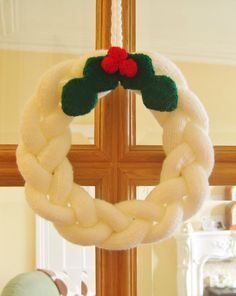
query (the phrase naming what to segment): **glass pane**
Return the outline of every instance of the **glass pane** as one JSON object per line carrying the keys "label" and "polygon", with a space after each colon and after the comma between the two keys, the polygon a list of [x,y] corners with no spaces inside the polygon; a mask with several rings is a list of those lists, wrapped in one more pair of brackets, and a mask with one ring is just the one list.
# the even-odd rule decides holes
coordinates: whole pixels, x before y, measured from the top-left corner
{"label": "glass pane", "polygon": [[[0,187],[0,234],[1,238],[0,255],[1,269],[0,287],[1,292],[6,283],[18,274],[35,270],[35,268],[42,268],[54,271],[69,287],[71,295],[81,295],[82,281],[88,290],[88,295],[92,296],[95,295],[96,276],[95,275],[95,247],[81,247],[70,243],[64,240],[56,231],[51,223],[35,215],[26,202],[25,199],[24,187]],[[83,187],[89,192],[91,196],[95,197],[95,186]]]}
{"label": "glass pane", "polygon": [[[178,254],[176,244],[176,238],[183,231],[187,231],[199,233],[204,233],[206,237],[208,232],[216,231],[220,232],[225,229],[225,212],[226,206],[236,198],[236,186],[211,186],[211,198],[205,202],[199,213],[182,225],[180,227],[177,236],[162,242],[137,247],[137,296],[145,296],[147,295],[154,296],[158,294],[170,296],[175,295],[185,295],[184,293],[180,294],[177,291],[178,285],[182,284],[178,280],[179,278],[177,261],[178,259]],[[136,191],[138,200],[144,200],[146,197],[155,186],[137,186]],[[231,199],[228,197],[231,191]]]}
{"label": "glass pane", "polygon": [[[232,1],[226,3],[223,1],[218,1],[214,2],[214,13],[209,14],[209,10],[212,4],[210,0],[203,4],[201,1],[187,0],[174,1],[148,0],[147,1],[137,0],[136,5],[137,12],[136,29],[136,42],[138,51],[156,51],[170,58],[180,69],[183,73],[192,91],[197,94],[204,105],[208,113],[210,121],[210,135],[215,145],[236,145],[236,123],[235,119],[236,99],[236,88],[234,87],[236,80],[236,40],[230,37],[235,36],[236,20],[234,14],[236,7],[236,2]],[[154,124],[151,116],[147,118],[143,126],[148,127],[147,131],[140,125],[145,112],[145,107],[139,108],[137,107],[138,111],[136,121],[137,126],[136,131],[137,144],[161,144],[159,130]],[[199,14],[202,20],[199,23]],[[158,17],[155,16],[158,10]]]}
{"label": "glass pane", "polygon": [[[69,285],[70,293],[74,294],[82,295],[82,286],[86,286],[88,291],[88,295],[95,296],[96,286],[96,274],[95,247],[83,247],[71,243],[62,238],[55,229],[51,223],[37,216],[37,224],[38,242],[36,246],[37,258],[36,264],[38,268],[46,269],[58,272],[62,274],[64,279]],[[95,197],[95,186],[81,186],[93,197]],[[41,233],[45,233],[42,237]]]}
{"label": "glass pane", "polygon": [[34,270],[35,254],[35,217],[33,213],[30,209],[25,200],[23,187],[0,187],[0,235],[1,239],[0,250],[0,260],[1,264],[0,271],[1,274],[0,279],[0,292],[7,282],[18,274],[24,272],[28,272]]}
{"label": "glass pane", "polygon": [[204,288],[209,289],[209,287],[214,287],[220,283],[220,279],[224,279],[228,286],[235,286],[236,273],[235,268],[236,261],[235,258],[230,258],[223,260],[211,259],[206,262],[203,267]]}
{"label": "glass pane", "polygon": [[143,104],[141,95],[136,95],[136,145],[161,145],[162,143],[162,129],[159,124],[149,110]]}
{"label": "glass pane", "polygon": [[[167,241],[156,244],[151,244],[139,246],[137,249],[137,296],[144,296],[148,295],[151,296],[160,295],[164,295],[169,296],[176,295],[176,288],[172,288],[176,285],[175,275],[176,277],[175,265],[174,267],[176,256],[172,250],[174,247],[174,240],[172,239]],[[155,186],[137,186],[137,199],[141,200],[145,199],[148,194]],[[170,286],[170,282],[172,283]]]}
{"label": "glass pane", "polygon": [[94,144],[94,129],[95,123],[94,112],[94,108],[91,112],[83,116],[81,116],[75,117],[73,121],[70,126],[72,134],[72,144]]}
{"label": "glass pane", "polygon": [[[1,13],[0,20],[2,26],[0,26],[0,144],[14,144],[18,142],[18,132],[20,119],[24,105],[33,93],[40,77],[44,72],[54,65],[62,61],[78,57],[79,53],[90,51],[95,49],[95,24],[96,0],[81,1],[71,0],[69,5],[67,0],[58,1],[54,0],[31,1],[27,0],[21,0],[19,6],[17,0],[11,1],[0,1],[0,8]],[[94,143],[94,113],[76,119],[72,127],[73,134],[72,139],[73,144],[85,144]]]}

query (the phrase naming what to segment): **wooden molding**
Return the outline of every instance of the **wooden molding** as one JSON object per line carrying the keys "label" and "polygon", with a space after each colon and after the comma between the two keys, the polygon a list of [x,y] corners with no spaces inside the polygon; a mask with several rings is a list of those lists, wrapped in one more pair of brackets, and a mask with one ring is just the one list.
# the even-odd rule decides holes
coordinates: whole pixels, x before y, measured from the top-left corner
{"label": "wooden molding", "polygon": [[97,0],[96,3],[96,49],[102,49],[109,48],[110,44],[110,30],[107,28],[111,28],[111,18],[109,17],[111,14],[111,0]]}
{"label": "wooden molding", "polygon": [[[96,295],[101,296],[136,296],[136,254],[134,250],[114,252],[106,251],[98,249],[96,252],[96,271],[97,282]],[[119,129],[121,122],[120,113],[118,107],[123,96],[119,87],[107,98],[103,99],[102,104],[101,115],[104,120],[104,133],[106,133],[104,145],[108,145],[111,150],[106,151],[110,157],[111,175],[111,181],[102,193],[104,199],[112,203],[116,202],[120,199],[127,199],[131,198],[127,195],[120,196],[119,187],[118,157],[120,147],[122,146],[123,136]],[[96,45],[97,49],[104,48],[109,48],[110,44],[111,12],[111,0],[97,0],[97,28]],[[134,6],[135,0],[123,0],[122,3],[123,8],[122,12],[123,22],[124,47],[130,50],[135,50],[135,13]],[[106,121],[107,116],[111,121]]]}
{"label": "wooden molding", "polygon": [[231,230],[236,230],[235,220],[236,202],[234,201],[232,201],[232,202],[226,205],[225,208],[225,223],[226,229]]}
{"label": "wooden molding", "polygon": [[[124,174],[133,174],[132,178],[140,182],[145,179],[148,180],[146,185],[147,185],[153,182],[150,180],[155,180],[155,185],[158,181],[163,160],[165,156],[161,146],[136,146],[131,149],[127,158],[115,162],[110,160],[97,157],[96,163],[92,157],[94,153],[94,149],[93,145],[73,145],[69,153],[68,158],[73,164],[76,181],[81,182],[81,180],[88,180],[94,176],[99,172],[99,177],[109,171],[109,175],[116,168]],[[236,146],[215,146],[215,166],[212,174],[210,178],[211,185],[236,185]],[[0,145],[0,186],[23,186],[24,182],[20,174],[16,164],[16,145],[7,145]],[[86,185],[92,185],[87,183]]]}
{"label": "wooden molding", "polygon": [[16,164],[16,154],[15,156],[16,150],[16,145],[0,145],[0,186],[23,186],[24,182],[23,178],[21,176]]}

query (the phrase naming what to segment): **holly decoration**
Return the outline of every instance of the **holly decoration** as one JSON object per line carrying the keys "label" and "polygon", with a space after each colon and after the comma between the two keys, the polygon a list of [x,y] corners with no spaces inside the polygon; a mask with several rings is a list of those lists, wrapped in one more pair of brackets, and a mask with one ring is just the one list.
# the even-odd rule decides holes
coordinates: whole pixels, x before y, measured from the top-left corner
{"label": "holly decoration", "polygon": [[74,116],[83,115],[90,112],[96,105],[98,98],[98,93],[115,89],[119,83],[126,89],[134,90],[138,90],[141,92],[144,105],[149,109],[169,112],[174,110],[177,108],[178,98],[177,90],[175,82],[170,77],[162,75],[156,75],[154,71],[151,58],[144,54],[129,54],[125,49],[117,47],[111,47],[108,51],[107,56],[89,57],[85,64],[82,78],[75,78],[67,82],[64,86],[62,92],[62,108],[65,113],[70,116]]}
{"label": "holly decoration", "polygon": [[137,73],[138,68],[137,64],[135,60],[131,58],[128,58],[128,54],[125,49],[117,47],[111,47],[108,51],[108,55],[104,58],[103,59],[101,63],[101,66],[104,71],[109,74],[113,74],[119,71],[119,73],[123,76],[129,77],[130,78],[134,77]]}

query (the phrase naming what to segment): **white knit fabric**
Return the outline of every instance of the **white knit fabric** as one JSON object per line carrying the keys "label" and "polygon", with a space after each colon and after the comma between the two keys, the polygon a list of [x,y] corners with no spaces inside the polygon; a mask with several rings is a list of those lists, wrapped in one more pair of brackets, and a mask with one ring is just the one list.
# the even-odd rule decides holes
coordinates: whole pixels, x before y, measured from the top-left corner
{"label": "white knit fabric", "polygon": [[157,53],[146,53],[151,57],[155,72],[159,75],[166,75],[170,77],[176,82],[179,98],[178,108],[172,112],[163,112],[150,110],[163,129],[163,147],[166,154],[160,178],[160,184],[154,188],[144,201],[124,201],[114,205],[99,199],[93,199],[89,194],[73,181],[73,169],[66,156],[71,146],[71,134],[69,126],[73,118],[64,114],[60,106],[62,86],[69,80],[75,77],[82,77],[83,69],[87,58],[91,56],[105,55],[107,51],[97,51],[90,54],[83,55],[77,59],[64,62],[50,69],[43,75],[35,92],[25,108],[20,131],[21,135],[21,141],[17,149],[17,162],[21,173],[25,180],[26,197],[31,208],[39,215],[51,221],[62,236],[73,243],[83,245],[95,245],[103,249],[120,250],[134,247],[139,244],[159,241],[167,238],[174,234],[179,224],[196,213],[209,193],[208,178],[213,168],[214,156],[212,144],[208,136],[208,118],[204,108],[198,98],[189,88],[179,69],[171,62]]}
{"label": "white knit fabric", "polygon": [[123,45],[122,23],[122,0],[112,0],[111,11],[111,46],[115,46],[122,47]]}

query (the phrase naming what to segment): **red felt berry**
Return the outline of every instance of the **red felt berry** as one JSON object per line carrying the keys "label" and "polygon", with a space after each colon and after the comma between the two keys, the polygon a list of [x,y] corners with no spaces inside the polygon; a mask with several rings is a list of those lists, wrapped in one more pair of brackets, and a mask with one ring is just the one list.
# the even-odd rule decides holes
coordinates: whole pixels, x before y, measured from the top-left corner
{"label": "red felt berry", "polygon": [[125,49],[118,47],[111,47],[108,51],[108,56],[113,58],[114,59],[119,62],[119,61],[124,60],[128,57],[127,51]]}
{"label": "red felt berry", "polygon": [[138,67],[136,61],[132,59],[128,59],[120,62],[119,67],[120,74],[127,77],[131,78],[135,76],[137,73]]}
{"label": "red felt berry", "polygon": [[102,60],[101,65],[102,68],[106,73],[113,74],[118,71],[119,67],[119,65],[117,61],[110,57],[106,57]]}

